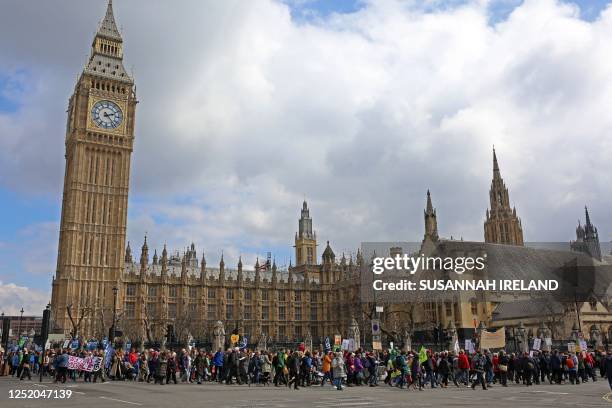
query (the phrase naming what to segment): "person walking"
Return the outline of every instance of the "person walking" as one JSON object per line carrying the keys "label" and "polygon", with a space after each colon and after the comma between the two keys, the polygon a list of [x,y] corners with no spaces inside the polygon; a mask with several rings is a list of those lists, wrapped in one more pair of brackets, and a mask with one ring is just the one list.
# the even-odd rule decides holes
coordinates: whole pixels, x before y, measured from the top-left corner
{"label": "person walking", "polygon": [[473,358],[472,361],[476,377],[471,386],[474,390],[476,386],[479,382],[482,386],[483,390],[487,390],[486,382],[485,381],[484,376],[486,360],[479,350]]}
{"label": "person walking", "polygon": [[322,369],[323,377],[321,382],[321,386],[324,386],[327,379],[331,382],[333,386],[333,379],[331,371],[331,367],[333,358],[333,354],[330,350],[329,352],[325,354],[322,360]]}
{"label": "person walking", "polygon": [[498,355],[498,364],[500,383],[502,386],[507,387],[509,358],[508,357],[504,350],[501,350]]}
{"label": "person walking", "polygon": [[346,376],[346,372],[344,360],[341,352],[336,352],[334,359],[333,358],[332,363],[334,382],[337,390],[343,390],[342,381]]}
{"label": "person walking", "polygon": [[19,377],[20,380],[23,380],[26,375],[30,381],[31,380],[31,376],[30,369],[31,365],[30,364],[30,356],[27,351],[26,351],[22,358],[21,367],[21,374]]}

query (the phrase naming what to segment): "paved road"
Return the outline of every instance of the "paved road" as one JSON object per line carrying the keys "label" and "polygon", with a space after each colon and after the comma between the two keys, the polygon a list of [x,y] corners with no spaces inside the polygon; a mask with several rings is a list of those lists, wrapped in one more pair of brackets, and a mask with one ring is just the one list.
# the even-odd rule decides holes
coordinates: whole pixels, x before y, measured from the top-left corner
{"label": "paved road", "polygon": [[[77,407],[81,408],[136,407],[160,407],[205,406],[246,408],[255,407],[269,408],[288,407],[338,408],[351,407],[363,408],[372,407],[380,408],[405,406],[426,407],[480,407],[531,407],[612,407],[612,396],[606,381],[576,385],[511,386],[507,388],[495,386],[488,390],[450,387],[442,390],[408,391],[381,385],[377,388],[355,387],[337,391],[328,385],[322,389],[318,386],[303,388],[296,391],[281,387],[251,387],[234,385],[230,386],[213,384],[195,385],[182,384],[174,385],[157,385],[132,382],[109,382],[101,384],[68,383],[64,385],[56,385],[49,382],[39,383],[0,377],[0,404],[3,408],[14,407]],[[68,399],[9,399],[9,390],[48,390],[52,391],[71,390],[73,395]]]}

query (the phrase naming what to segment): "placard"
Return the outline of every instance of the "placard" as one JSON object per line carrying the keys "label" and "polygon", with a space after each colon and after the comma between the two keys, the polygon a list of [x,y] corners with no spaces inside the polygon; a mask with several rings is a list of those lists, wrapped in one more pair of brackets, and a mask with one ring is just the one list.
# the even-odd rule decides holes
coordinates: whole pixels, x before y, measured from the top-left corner
{"label": "placard", "polygon": [[533,342],[533,346],[532,349],[538,351],[540,350],[541,346],[541,339],[539,338],[535,338]]}
{"label": "placard", "polygon": [[480,346],[481,350],[486,349],[504,348],[506,344],[505,339],[505,328],[501,327],[494,332],[491,332],[486,330],[482,330],[480,336]]}
{"label": "placard", "polygon": [[465,342],[465,350],[470,354],[474,352],[474,346],[471,340],[470,339],[466,339]]}

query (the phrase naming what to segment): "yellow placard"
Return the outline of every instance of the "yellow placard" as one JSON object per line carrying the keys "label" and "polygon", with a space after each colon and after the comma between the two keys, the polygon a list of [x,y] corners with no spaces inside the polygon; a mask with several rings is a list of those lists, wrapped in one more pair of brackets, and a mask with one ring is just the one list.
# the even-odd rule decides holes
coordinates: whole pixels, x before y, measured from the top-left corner
{"label": "yellow placard", "polygon": [[235,334],[232,334],[230,338],[230,339],[233,344],[237,343],[239,339],[239,335]]}

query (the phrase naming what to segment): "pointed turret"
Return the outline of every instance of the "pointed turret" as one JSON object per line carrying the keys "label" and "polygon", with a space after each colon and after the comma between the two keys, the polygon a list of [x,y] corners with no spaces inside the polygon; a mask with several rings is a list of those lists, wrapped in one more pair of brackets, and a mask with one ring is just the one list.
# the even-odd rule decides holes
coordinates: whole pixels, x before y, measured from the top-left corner
{"label": "pointed turret", "polygon": [[580,219],[578,222],[578,226],[576,229],[576,241],[571,242],[570,245],[573,250],[583,252],[600,261],[602,260],[601,249],[597,229],[591,222],[590,215],[587,206],[585,206],[585,222],[584,226],[580,226]]}
{"label": "pointed turret", "polygon": [[131,263],[133,262],[132,253],[130,245],[130,243],[128,240],[127,246],[125,252],[125,260],[124,258],[125,263]]}
{"label": "pointed turret", "polygon": [[295,241],[296,265],[312,265],[316,263],[316,249],[317,245],[316,240],[316,234],[313,230],[312,218],[310,216],[307,203],[304,199],[298,224],[298,231],[295,236]]}
{"label": "pointed turret", "polygon": [[134,82],[123,66],[123,41],[115,20],[112,4],[112,1],[109,1],[105,15],[99,26],[92,43],[92,48],[90,57],[84,70],[86,74],[107,79],[111,79],[131,85]]}
{"label": "pointed turret", "polygon": [[206,264],[205,255],[203,251],[202,256],[202,258],[200,266],[200,276],[201,284],[204,284],[206,280],[207,276],[206,268]]}
{"label": "pointed turret", "polygon": [[187,279],[187,269],[188,259],[188,255],[187,253],[182,257],[181,264],[181,279],[182,281],[186,281]]}
{"label": "pointed turret", "polygon": [[221,256],[221,257],[219,265],[219,280],[222,281],[225,279],[224,267],[225,265],[224,261],[224,257],[223,250]]}
{"label": "pointed turret", "polygon": [[486,212],[486,219],[484,225],[485,242],[523,246],[523,233],[520,219],[517,215],[516,207],[510,207],[509,193],[507,188],[501,175],[495,148],[493,148],[493,176],[489,193],[490,207]]}
{"label": "pointed turret", "polygon": [[585,206],[585,232],[594,229],[593,225],[591,223],[590,217],[587,206]]}
{"label": "pointed turret", "polygon": [[161,264],[161,275],[163,281],[167,275],[168,257],[167,249],[165,243],[162,251]]}
{"label": "pointed turret", "polygon": [[498,162],[497,160],[495,148],[493,148],[493,166],[494,178],[496,174],[500,176],[500,172]]}
{"label": "pointed turret", "polygon": [[256,262],[254,267],[255,273],[255,280],[256,282],[260,282],[261,278],[260,270],[260,266],[259,261],[257,256]]}
{"label": "pointed turret", "polygon": [[120,33],[117,27],[114,15],[113,8],[112,0],[108,1],[106,13],[103,19],[98,28],[96,35],[117,41],[122,42],[122,38]]}
{"label": "pointed turret", "polygon": [[327,244],[322,256],[323,263],[327,263],[329,264],[334,263],[335,259],[335,255],[330,245],[329,241],[327,241]]}
{"label": "pointed turret", "polygon": [[581,224],[581,222],[582,221],[578,220],[578,225],[576,229],[576,233],[577,241],[582,242],[584,239],[585,233],[584,229]]}
{"label": "pointed turret", "polygon": [[241,282],[243,281],[243,266],[241,258],[241,256],[239,256],[239,259],[237,267],[238,271],[238,281]]}
{"label": "pointed turret", "polygon": [[426,208],[424,211],[425,231],[424,240],[428,239],[434,242],[438,241],[438,236],[437,217],[435,208],[433,206],[431,196],[429,189],[427,191]]}
{"label": "pointed turret", "polygon": [[147,236],[145,235],[144,239],[144,243],[141,249],[141,253],[140,262],[141,266],[146,266],[148,263],[148,253]]}
{"label": "pointed turret", "polygon": [[152,260],[152,264],[154,265],[158,265],[158,256],[155,248],[154,253]]}

